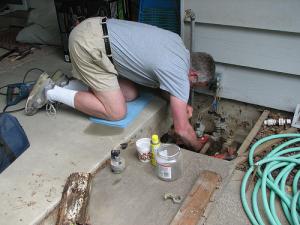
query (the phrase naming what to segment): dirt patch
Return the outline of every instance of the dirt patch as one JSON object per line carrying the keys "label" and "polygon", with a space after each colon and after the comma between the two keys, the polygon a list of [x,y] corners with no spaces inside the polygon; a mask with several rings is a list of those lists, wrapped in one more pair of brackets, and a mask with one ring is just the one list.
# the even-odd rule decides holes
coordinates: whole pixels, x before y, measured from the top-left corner
{"label": "dirt patch", "polygon": [[[240,146],[256,122],[262,112],[261,107],[238,102],[229,100],[221,100],[217,112],[212,110],[213,97],[200,94],[196,94],[194,100],[193,110],[194,108],[193,116],[190,123],[194,126],[194,130],[198,133],[196,128],[202,126],[205,128],[200,130],[204,130],[202,135],[208,137],[207,149],[201,153],[214,157],[228,160],[232,160],[236,158],[237,151]],[[262,138],[273,134],[277,134],[290,127],[290,126],[262,126],[260,130],[254,139],[251,145],[252,145],[257,141]],[[176,135],[173,127],[170,127],[169,131],[160,138],[162,142],[174,143],[183,148],[192,150],[189,146],[185,146]],[[272,110],[268,117],[277,120],[280,118],[292,118],[292,114],[290,113]],[[238,169],[245,171],[247,168],[247,162]],[[270,149],[266,149],[265,153],[258,156],[257,161]]]}
{"label": "dirt patch", "polygon": [[[288,125],[277,125],[269,126],[263,125],[253,140],[249,147],[249,149],[258,141],[263,138],[272,135],[279,134],[283,132],[286,132],[292,126]],[[275,148],[283,143],[289,139],[285,138],[278,142],[274,144],[273,144],[266,148],[259,154],[254,157],[254,162],[260,161],[263,158],[268,154]],[[280,118],[291,118],[291,114],[287,113],[270,112],[269,117],[270,118],[278,120]],[[286,185],[291,186],[295,175],[298,171],[300,169],[299,165],[292,170],[287,179]],[[249,168],[249,164],[248,161],[245,162],[238,165],[237,165],[236,169],[246,172]],[[274,171],[273,170],[272,174],[274,178],[276,178],[280,171],[280,169],[278,169]],[[299,143],[292,145],[288,146],[289,148],[296,147],[300,147],[300,143]],[[292,152],[284,155],[285,156],[296,154],[296,152]],[[299,128],[298,131],[299,133]],[[299,186],[300,188],[300,183]]]}

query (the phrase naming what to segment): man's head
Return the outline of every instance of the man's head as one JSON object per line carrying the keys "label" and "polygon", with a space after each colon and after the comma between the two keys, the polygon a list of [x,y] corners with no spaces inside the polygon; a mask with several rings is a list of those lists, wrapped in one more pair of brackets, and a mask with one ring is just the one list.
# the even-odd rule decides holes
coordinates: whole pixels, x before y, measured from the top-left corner
{"label": "man's head", "polygon": [[202,52],[194,52],[196,53],[191,53],[191,67],[189,73],[189,78],[191,86],[192,87],[200,87],[207,86],[210,81],[214,78],[215,72],[215,63],[213,58],[209,54]]}

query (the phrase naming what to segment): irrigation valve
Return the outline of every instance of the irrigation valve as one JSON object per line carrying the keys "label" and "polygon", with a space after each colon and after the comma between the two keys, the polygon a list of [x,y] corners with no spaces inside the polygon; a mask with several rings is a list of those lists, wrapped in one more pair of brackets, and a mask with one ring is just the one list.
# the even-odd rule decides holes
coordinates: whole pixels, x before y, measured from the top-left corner
{"label": "irrigation valve", "polygon": [[216,92],[218,92],[218,95],[221,89],[221,73],[216,73],[214,77],[209,83],[208,85],[209,89],[210,90]]}
{"label": "irrigation valve", "polygon": [[195,125],[195,130],[197,138],[199,138],[203,136],[204,134],[205,129],[205,125],[199,120],[198,120]]}

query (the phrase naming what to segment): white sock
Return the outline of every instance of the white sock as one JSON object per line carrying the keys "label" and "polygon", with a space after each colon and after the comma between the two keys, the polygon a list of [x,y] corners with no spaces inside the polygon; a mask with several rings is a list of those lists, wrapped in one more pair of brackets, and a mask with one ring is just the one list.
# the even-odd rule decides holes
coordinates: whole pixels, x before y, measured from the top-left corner
{"label": "white sock", "polygon": [[70,80],[68,84],[67,85],[62,88],[64,88],[72,90],[83,91],[89,91],[89,87],[86,84],[79,80],[75,79],[74,80]]}
{"label": "white sock", "polygon": [[48,100],[54,102],[56,101],[67,105],[73,108],[75,108],[74,104],[75,96],[75,95],[78,91],[62,88],[58,86],[55,85],[54,88],[47,91],[46,94]]}

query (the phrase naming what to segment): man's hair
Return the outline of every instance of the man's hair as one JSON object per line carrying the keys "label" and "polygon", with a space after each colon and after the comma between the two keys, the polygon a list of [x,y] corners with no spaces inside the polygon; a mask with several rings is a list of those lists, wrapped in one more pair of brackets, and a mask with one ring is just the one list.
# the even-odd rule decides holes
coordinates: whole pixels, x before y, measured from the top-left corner
{"label": "man's hair", "polygon": [[201,76],[206,76],[208,80],[210,80],[214,78],[215,74],[215,62],[212,56],[204,52],[194,52],[192,53],[191,54],[191,66],[193,70],[195,70],[200,73]]}

